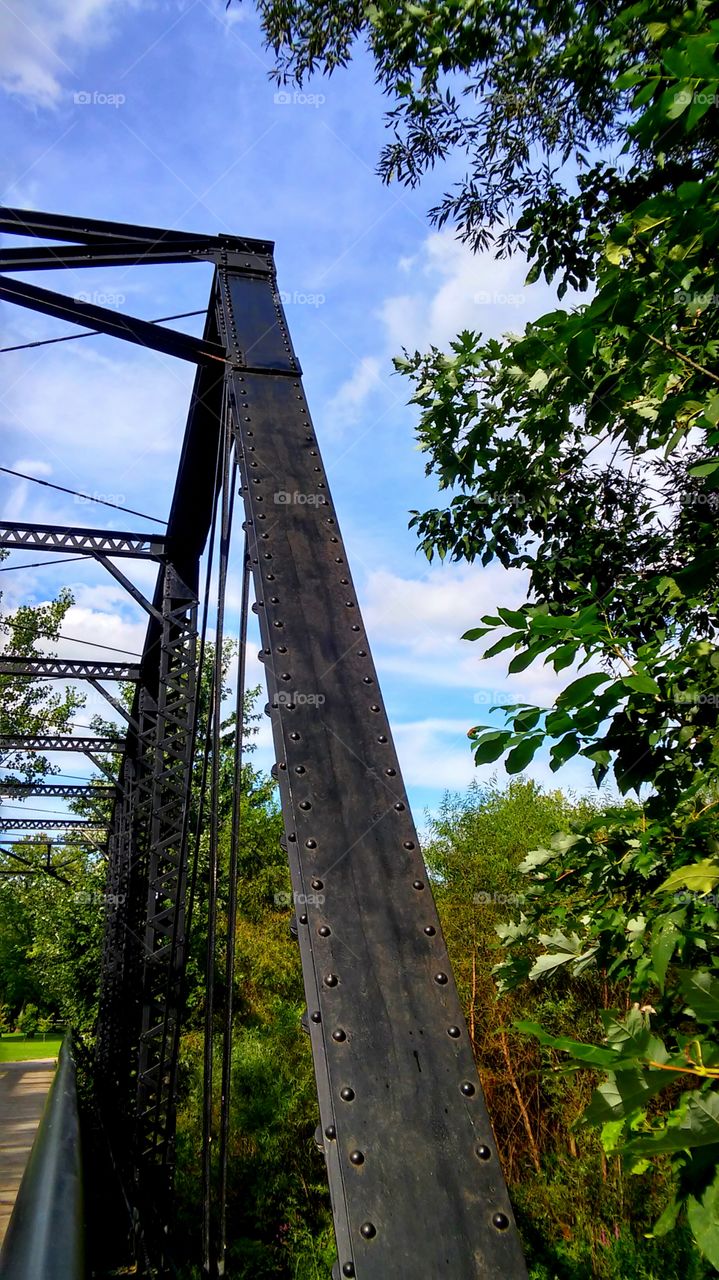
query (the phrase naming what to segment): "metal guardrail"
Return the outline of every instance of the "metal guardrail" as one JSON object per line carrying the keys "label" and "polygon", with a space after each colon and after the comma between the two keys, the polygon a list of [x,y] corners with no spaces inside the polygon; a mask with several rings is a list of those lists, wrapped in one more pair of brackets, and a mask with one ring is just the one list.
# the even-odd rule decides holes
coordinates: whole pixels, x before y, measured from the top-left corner
{"label": "metal guardrail", "polygon": [[0,1277],[4,1280],[83,1280],[85,1274],[83,1200],[80,1131],[76,1083],[76,1071],[68,1034],[63,1043],[54,1080],[49,1092],[0,1255]]}

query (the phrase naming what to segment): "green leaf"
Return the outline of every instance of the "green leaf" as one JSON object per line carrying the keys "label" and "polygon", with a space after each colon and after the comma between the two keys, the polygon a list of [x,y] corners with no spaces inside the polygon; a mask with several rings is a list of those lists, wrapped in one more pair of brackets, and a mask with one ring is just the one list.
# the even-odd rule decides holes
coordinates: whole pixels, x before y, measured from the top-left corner
{"label": "green leaf", "polygon": [[550,768],[554,773],[565,763],[579,752],[580,743],[576,733],[568,733],[555,745],[551,748],[550,755]]}
{"label": "green leaf", "polygon": [[652,935],[651,950],[652,967],[656,976],[660,991],[664,993],[665,980],[667,968],[680,937],[679,932],[672,921],[668,921],[656,936]]}
{"label": "green leaf", "polygon": [[530,763],[543,740],[543,734],[526,737],[509,753],[505,762],[506,773],[514,774],[520,772]]}
{"label": "green leaf", "polygon": [[474,753],[475,764],[490,763],[498,759],[503,752],[507,743],[511,738],[511,731],[502,730],[485,735],[478,740]]}
{"label": "green leaf", "polygon": [[657,892],[672,892],[685,888],[698,893],[709,893],[719,881],[719,866],[716,862],[706,859],[694,864],[678,868],[658,888]]}
{"label": "green leaf", "polygon": [[719,458],[699,464],[697,464],[689,468],[689,475],[700,478],[713,474],[719,467]]}
{"label": "green leaf", "polygon": [[689,971],[683,970],[678,973],[679,983],[681,991],[697,1021],[712,1026],[719,1021],[719,979],[706,970]]}
{"label": "green leaf", "polygon": [[635,691],[656,696],[660,695],[661,691],[659,686],[655,680],[645,672],[638,671],[634,674],[627,676],[621,678],[621,683]]}
{"label": "green leaf", "polygon": [[534,1036],[543,1044],[556,1050],[568,1053],[576,1060],[609,1069],[616,1060],[616,1055],[609,1050],[601,1047],[575,1041],[566,1037],[555,1037],[548,1033],[538,1024],[528,1020],[521,1020],[514,1023],[515,1027],[524,1034]]}
{"label": "green leaf", "polygon": [[719,1143],[719,1092],[704,1093],[685,1094],[683,1112],[679,1123],[667,1123],[664,1128],[651,1134],[638,1137],[626,1144],[624,1151],[630,1154],[653,1155],[665,1154]]}
{"label": "green leaf", "polygon": [[591,673],[577,679],[564,689],[557,699],[557,705],[562,707],[571,706],[575,707],[580,706],[591,697],[600,685],[609,681],[611,677],[605,673]]}
{"label": "green leaf", "polygon": [[686,1203],[688,1222],[699,1249],[715,1269],[719,1270],[719,1169],[700,1200],[690,1194]]}

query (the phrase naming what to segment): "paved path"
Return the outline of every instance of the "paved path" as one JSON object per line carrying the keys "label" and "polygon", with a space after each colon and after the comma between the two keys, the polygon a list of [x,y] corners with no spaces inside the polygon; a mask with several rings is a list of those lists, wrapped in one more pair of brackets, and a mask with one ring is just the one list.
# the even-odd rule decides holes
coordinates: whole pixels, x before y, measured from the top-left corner
{"label": "paved path", "polygon": [[56,1066],[56,1059],[39,1059],[31,1061],[0,1063],[0,1245],[4,1237],[17,1193]]}

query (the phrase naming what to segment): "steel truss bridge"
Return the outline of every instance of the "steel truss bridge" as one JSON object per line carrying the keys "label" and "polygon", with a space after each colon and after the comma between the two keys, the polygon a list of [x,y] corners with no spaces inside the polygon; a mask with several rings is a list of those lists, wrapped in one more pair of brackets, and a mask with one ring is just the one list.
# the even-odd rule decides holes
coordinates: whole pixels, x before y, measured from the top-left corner
{"label": "steel truss bridge", "polygon": [[[240,822],[239,793],[245,642],[251,586],[258,617],[288,861],[298,913],[291,926],[300,948],[319,1109],[318,1142],[325,1156],[338,1253],[334,1276],[373,1280],[470,1280],[527,1275],[473,1057],[317,439],[278,290],[271,243],[4,208],[0,228],[31,243],[0,251],[0,299],[194,364],[196,371],[169,518],[164,534],[9,522],[0,525],[0,548],[94,558],[148,615],[144,649],[137,663],[27,658],[2,653],[0,676],[87,681],[123,716],[126,737],[8,736],[0,741],[2,760],[17,760],[29,752],[85,752],[104,773],[102,793],[112,806],[106,838],[107,892],[99,1020],[91,1071],[97,1117],[116,1187],[126,1255],[112,1260],[147,1275],[174,1274],[172,1201],[179,1044],[183,1024],[187,944],[197,880],[197,831],[190,826],[192,767],[199,758],[206,806],[198,821],[209,836],[203,1179],[203,1275],[224,1274],[228,1230],[225,1200],[228,1161],[233,949]],[[200,262],[212,266],[212,283],[202,339],[12,278],[48,269]],[[219,1010],[214,978],[219,878],[218,817],[222,647],[236,495],[243,505],[240,647],[227,943],[226,1004]],[[3,832],[57,831],[97,838],[96,821],[4,819]],[[205,654],[209,596],[216,626],[209,712],[200,714],[198,673]],[[100,789],[19,782],[3,794],[98,798]],[[150,561],[158,567],[154,594],[147,599],[117,562]],[[219,1123],[213,1117],[213,1037],[218,1012],[223,1015]],[[107,687],[120,681],[134,685],[131,708]],[[21,875],[24,846],[11,837]],[[201,582],[201,557],[217,568]]]}

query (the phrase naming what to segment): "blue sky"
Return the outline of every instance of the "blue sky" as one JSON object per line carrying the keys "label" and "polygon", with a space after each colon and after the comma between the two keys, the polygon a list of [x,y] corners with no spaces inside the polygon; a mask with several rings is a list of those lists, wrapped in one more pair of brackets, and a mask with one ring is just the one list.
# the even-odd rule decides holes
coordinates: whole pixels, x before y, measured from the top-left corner
{"label": "blue sky", "polygon": [[[286,309],[416,818],[438,805],[443,793],[493,772],[474,768],[465,732],[497,701],[548,701],[558,686],[551,673],[533,669],[508,680],[503,657],[484,664],[460,635],[496,605],[522,601],[522,582],[496,567],[428,566],[407,527],[409,510],[435,504],[436,491],[414,442],[408,383],[392,373],[391,356],[406,347],[444,346],[465,326],[496,334],[518,330],[554,302],[546,285],[524,286],[526,263],[471,255],[447,232],[433,233],[424,212],[460,173],[449,164],[416,192],[381,185],[374,168],[384,137],[382,99],[364,53],[344,72],[277,99],[254,8],[212,0],[2,0],[0,7],[0,86],[3,204],[193,230],[273,238]],[[193,370],[179,361],[98,337],[3,356],[0,404],[3,464],[164,518],[173,484]],[[46,600],[65,584],[77,600],[63,628],[68,635],[138,650],[145,621],[115,583],[90,562],[0,574],[6,602]],[[38,283],[149,318],[206,307],[210,270],[193,266],[44,273]],[[144,523],[2,475],[0,494],[6,518],[141,528]],[[66,325],[8,307],[2,317],[2,346],[72,332]],[[589,774],[574,764],[554,778],[539,758],[528,772],[541,780],[586,790]],[[268,724],[263,722],[258,762],[271,761]],[[63,640],[62,656],[87,656],[91,651]],[[262,680],[253,642],[248,681]],[[140,565],[134,578],[149,591],[153,574]],[[64,756],[63,773],[85,770]],[[101,706],[90,700],[80,723]],[[17,554],[7,565],[39,558]]]}

